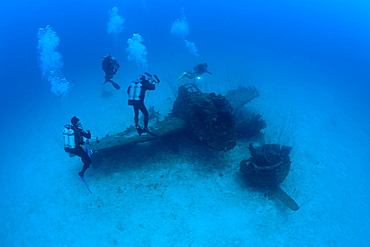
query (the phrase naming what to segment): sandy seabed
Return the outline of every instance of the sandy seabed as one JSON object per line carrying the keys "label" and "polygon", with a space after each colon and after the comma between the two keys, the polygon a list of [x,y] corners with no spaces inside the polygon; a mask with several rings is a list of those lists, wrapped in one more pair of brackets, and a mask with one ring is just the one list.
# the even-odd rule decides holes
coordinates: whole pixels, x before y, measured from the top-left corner
{"label": "sandy seabed", "polygon": [[[78,157],[70,158],[63,150],[61,130],[73,115],[79,116],[85,128],[91,130],[94,136],[102,136],[119,132],[132,124],[133,110],[126,106],[124,92],[115,92],[109,97],[101,97],[101,88],[94,90],[84,99],[74,100],[72,92],[68,103],[52,102],[41,106],[24,117],[27,122],[22,130],[29,134],[14,138],[15,145],[5,150],[2,162],[9,165],[3,168],[0,192],[2,196],[1,205],[2,219],[0,235],[2,246],[219,246],[362,246],[370,240],[369,206],[370,198],[368,190],[369,180],[369,144],[369,128],[363,124],[361,114],[355,111],[342,99],[328,89],[310,86],[308,79],[293,83],[294,77],[285,81],[268,78],[254,86],[262,93],[260,97],[246,105],[250,110],[262,114],[268,125],[264,131],[266,143],[277,143],[293,146],[291,171],[281,186],[301,207],[297,212],[291,211],[278,201],[268,199],[263,190],[248,187],[240,177],[239,164],[241,160],[249,157],[248,140],[239,140],[237,146],[229,152],[219,152],[195,143],[183,136],[177,136],[175,144],[159,140],[138,145],[106,158],[100,164],[94,164],[85,174],[93,194],[89,193],[77,174],[83,165]],[[169,113],[174,99],[169,86],[163,82],[158,89],[162,94],[171,96],[158,100],[157,92],[150,92],[147,98],[147,106],[152,105],[164,116]]]}

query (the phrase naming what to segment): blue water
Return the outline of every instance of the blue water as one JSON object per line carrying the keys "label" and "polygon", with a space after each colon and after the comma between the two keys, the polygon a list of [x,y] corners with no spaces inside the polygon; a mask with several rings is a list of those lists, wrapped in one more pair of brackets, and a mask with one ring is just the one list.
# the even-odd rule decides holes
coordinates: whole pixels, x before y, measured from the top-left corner
{"label": "blue water", "polygon": [[[73,1],[23,1],[0,2],[0,45],[2,81],[0,91],[2,142],[1,173],[2,215],[0,246],[81,246],[88,243],[92,246],[109,246],[116,241],[118,246],[166,246],[215,246],[308,246],[310,242],[324,246],[367,246],[370,225],[362,220],[369,217],[368,168],[369,137],[370,47],[370,5],[365,1],[302,1],[242,0],[216,1],[203,0],[173,1],[169,0]],[[273,113],[279,111],[289,113],[295,106],[297,133],[289,133],[297,139],[292,144],[297,146],[296,158],[299,169],[292,173],[291,186],[305,187],[304,193],[299,194],[297,200],[303,212],[293,217],[291,211],[268,212],[269,221],[250,226],[261,230],[265,239],[254,236],[247,223],[238,225],[240,231],[245,232],[232,239],[225,235],[223,244],[217,245],[201,226],[188,227],[189,222],[178,228],[196,232],[182,237],[180,243],[170,239],[165,245],[153,239],[171,235],[171,231],[155,232],[151,239],[149,230],[135,231],[135,241],[130,242],[127,235],[114,235],[116,240],[112,242],[109,231],[95,242],[85,223],[83,232],[90,240],[86,242],[67,228],[76,222],[58,220],[76,216],[67,212],[75,208],[82,209],[87,200],[79,198],[81,191],[74,192],[76,171],[64,167],[69,161],[79,168],[79,160],[66,159],[59,139],[61,128],[73,115],[82,115],[88,125],[102,136],[107,132],[119,131],[126,106],[125,89],[144,70],[157,74],[162,80],[160,86],[164,88],[174,84],[177,77],[200,62],[207,62],[212,75],[205,77],[202,89],[224,93],[230,87],[253,84],[261,91],[261,98],[254,107],[265,112],[271,127],[277,125],[283,117],[273,120]],[[61,74],[72,86],[62,95],[53,94],[49,79],[41,74],[37,32],[49,24],[61,41],[55,50],[62,56]],[[122,66],[115,80],[123,89],[107,99],[101,96],[104,75],[101,66],[102,57],[108,53],[114,55]],[[127,59],[127,40],[140,33],[147,51],[146,69]],[[122,32],[114,35],[108,34],[109,11],[117,6],[119,16],[124,19]],[[184,15],[189,31],[181,37],[171,34],[171,26]],[[163,90],[151,101],[158,109],[166,104],[166,99],[173,96],[170,89]],[[59,198],[52,192],[63,193],[64,189],[71,194],[69,203],[67,195],[60,195],[67,204],[58,206]],[[286,222],[285,232],[268,228],[278,222]],[[299,226],[301,221],[304,228],[296,234],[286,233]],[[185,40],[196,46],[196,53],[186,46]],[[43,234],[36,230],[40,223],[46,227]],[[55,213],[43,218],[43,211],[48,209]],[[20,232],[17,227],[24,221],[27,227]],[[52,236],[59,235],[55,243],[48,243]],[[317,162],[324,165],[319,168],[309,168]],[[43,200],[52,205],[37,206]],[[316,207],[327,201],[329,206]],[[347,203],[334,204],[342,199]],[[225,209],[232,219],[232,211]],[[110,224],[108,220],[101,219],[104,224]],[[356,167],[357,172],[353,172],[349,167]],[[321,227],[320,220],[324,218],[325,223]],[[313,161],[309,165],[300,161]],[[249,215],[262,213],[249,211]],[[52,221],[55,229],[47,224]],[[253,215],[247,220],[256,220]],[[62,242],[67,235],[68,241]]]}

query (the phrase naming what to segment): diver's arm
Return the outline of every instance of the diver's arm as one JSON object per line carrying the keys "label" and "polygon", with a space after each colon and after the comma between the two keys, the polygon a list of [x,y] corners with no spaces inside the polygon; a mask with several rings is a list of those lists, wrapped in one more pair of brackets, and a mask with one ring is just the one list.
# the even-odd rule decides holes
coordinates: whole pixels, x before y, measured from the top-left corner
{"label": "diver's arm", "polygon": [[146,80],[141,82],[143,86],[144,86],[146,90],[155,90],[155,83],[150,83],[150,82]]}
{"label": "diver's arm", "polygon": [[88,139],[91,139],[91,134],[90,130],[87,130],[87,132],[83,130],[81,130],[81,135],[84,137]]}
{"label": "diver's arm", "polygon": [[153,83],[149,83],[146,85],[146,89],[149,90],[155,90],[155,84]]}
{"label": "diver's arm", "polygon": [[158,75],[154,75],[154,77],[156,81],[156,83],[160,83],[160,81],[158,77],[156,76]]}

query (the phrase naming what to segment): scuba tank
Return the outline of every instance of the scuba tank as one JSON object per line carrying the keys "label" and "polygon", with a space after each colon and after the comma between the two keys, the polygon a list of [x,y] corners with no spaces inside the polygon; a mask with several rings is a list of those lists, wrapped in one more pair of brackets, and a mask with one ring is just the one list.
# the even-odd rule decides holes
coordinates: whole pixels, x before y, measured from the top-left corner
{"label": "scuba tank", "polygon": [[69,145],[70,149],[74,149],[76,146],[75,141],[75,137],[74,130],[71,128],[70,128],[68,133]]}
{"label": "scuba tank", "polygon": [[75,138],[74,131],[69,124],[68,124],[64,126],[63,132],[64,146],[64,150],[67,152],[71,151],[70,150],[70,149],[74,149],[76,147],[75,142]]}
{"label": "scuba tank", "polygon": [[133,105],[133,102],[138,101],[140,101],[141,97],[142,84],[137,81],[131,84],[128,90],[128,105]]}
{"label": "scuba tank", "polygon": [[69,147],[69,141],[68,134],[69,130],[65,125],[63,131],[64,147],[64,149],[66,152],[70,152],[68,151]]}

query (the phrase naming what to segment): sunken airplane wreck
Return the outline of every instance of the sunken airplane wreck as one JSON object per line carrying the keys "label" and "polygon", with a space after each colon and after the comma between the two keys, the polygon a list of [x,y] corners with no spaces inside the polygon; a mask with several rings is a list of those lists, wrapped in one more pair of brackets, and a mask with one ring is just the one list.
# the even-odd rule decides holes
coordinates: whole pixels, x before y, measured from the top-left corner
{"label": "sunken airplane wreck", "polygon": [[[185,133],[211,148],[221,151],[231,150],[235,147],[237,138],[249,138],[258,136],[263,139],[263,135],[259,132],[267,126],[261,115],[247,112],[243,106],[260,95],[255,87],[240,87],[235,90],[229,90],[225,96],[201,92],[195,84],[190,83],[178,87],[178,95],[175,101],[170,115],[163,120],[158,121],[151,125],[151,129],[157,135],[138,135],[136,129],[132,126],[120,133],[104,137],[100,141],[90,141],[90,148],[93,152],[92,157],[93,163],[97,163],[110,154],[125,147],[162,138],[170,137],[181,133]],[[291,163],[289,155],[292,147],[276,144],[266,144],[261,147],[254,147],[251,143],[249,149],[251,158],[240,161],[240,173],[245,181],[252,186],[265,188],[270,198],[277,198],[293,211],[299,210],[298,204],[278,186],[288,175]]]}

